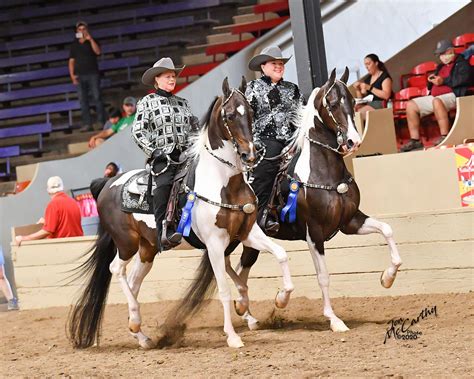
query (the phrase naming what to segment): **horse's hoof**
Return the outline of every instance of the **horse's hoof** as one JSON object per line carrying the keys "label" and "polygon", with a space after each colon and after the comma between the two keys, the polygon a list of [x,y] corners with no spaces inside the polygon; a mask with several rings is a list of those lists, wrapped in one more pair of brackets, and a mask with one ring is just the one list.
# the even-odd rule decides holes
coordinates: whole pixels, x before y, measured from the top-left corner
{"label": "horse's hoof", "polygon": [[380,281],[382,286],[387,289],[391,287],[396,277],[397,272],[397,270],[393,276],[389,274],[388,269],[385,269],[381,275]]}
{"label": "horse's hoof", "polygon": [[278,292],[275,298],[275,306],[278,308],[284,308],[288,305],[290,297],[290,293],[282,290]]}
{"label": "horse's hoof", "polygon": [[153,349],[156,347],[156,343],[151,340],[153,339],[147,338],[145,339],[139,339],[139,343],[140,347],[146,350]]}
{"label": "horse's hoof", "polygon": [[330,325],[331,330],[334,332],[345,332],[350,330],[345,324],[342,320],[338,319],[336,320],[331,320]]}
{"label": "horse's hoof", "polygon": [[260,327],[259,321],[257,320],[253,321],[249,320],[247,324],[250,331],[251,330],[258,330]]}
{"label": "horse's hoof", "polygon": [[244,344],[239,336],[235,335],[237,336],[232,337],[228,337],[227,340],[228,346],[232,348],[239,348],[244,347]]}
{"label": "horse's hoof", "polygon": [[234,301],[234,308],[238,316],[243,316],[248,309],[248,305],[244,305],[244,304],[238,301]]}

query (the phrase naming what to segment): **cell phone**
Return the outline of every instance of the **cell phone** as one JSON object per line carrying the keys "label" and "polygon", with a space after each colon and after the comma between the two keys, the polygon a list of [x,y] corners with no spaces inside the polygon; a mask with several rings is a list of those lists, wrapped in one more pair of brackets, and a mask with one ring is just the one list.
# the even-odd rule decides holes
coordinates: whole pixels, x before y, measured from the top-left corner
{"label": "cell phone", "polygon": [[83,38],[83,33],[81,32],[79,32],[75,34],[75,36],[78,40],[79,39]]}

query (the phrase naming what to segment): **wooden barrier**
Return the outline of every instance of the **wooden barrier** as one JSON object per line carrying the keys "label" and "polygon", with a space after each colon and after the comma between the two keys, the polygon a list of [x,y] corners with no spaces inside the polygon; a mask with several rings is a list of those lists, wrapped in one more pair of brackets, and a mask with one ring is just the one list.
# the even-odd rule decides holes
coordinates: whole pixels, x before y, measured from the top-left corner
{"label": "wooden barrier", "polygon": [[355,177],[361,193],[361,209],[370,214],[397,214],[460,208],[461,204],[454,148],[411,152],[400,154],[391,154],[379,156],[355,158],[352,162],[354,166]]}
{"label": "wooden barrier", "polygon": [[[390,263],[389,251],[381,235],[349,236],[339,234],[326,245],[327,264],[331,275],[331,293],[333,297],[348,296],[367,296],[400,295],[420,293],[466,292],[474,289],[472,280],[474,241],[472,228],[474,209],[460,209],[447,212],[432,212],[384,217],[380,218],[392,225],[404,264],[392,289],[386,290],[379,283],[380,274]],[[12,246],[17,286],[22,308],[27,309],[54,306],[66,306],[72,303],[75,295],[81,288],[82,282],[68,283],[66,279],[70,270],[76,268],[86,257],[81,257],[94,241],[94,237],[78,237],[58,240],[47,240],[26,242],[20,247]],[[201,255],[199,250],[165,252],[155,259],[154,267],[143,283],[140,295],[140,302],[179,299],[184,289],[192,279]],[[321,297],[311,258],[305,242],[279,242],[288,250],[290,266],[296,288],[293,296]],[[279,265],[270,253],[262,253],[259,260],[252,270],[249,285],[251,300],[273,299],[281,284],[281,277]],[[125,298],[115,278],[113,278],[108,303],[125,303]],[[238,251],[231,256],[235,266],[240,254]]]}
{"label": "wooden barrier", "polygon": [[[397,147],[394,121],[393,118],[393,113],[391,109],[379,109],[377,110],[366,112],[366,121],[363,128],[362,141],[360,147],[355,154],[355,156],[362,156],[380,154],[393,154],[398,152]],[[361,124],[361,120],[356,118],[356,127]]]}
{"label": "wooden barrier", "polygon": [[456,98],[457,109],[456,116],[451,129],[447,136],[439,146],[450,146],[462,144],[465,139],[470,139],[474,138],[474,96],[467,96],[467,97]]}

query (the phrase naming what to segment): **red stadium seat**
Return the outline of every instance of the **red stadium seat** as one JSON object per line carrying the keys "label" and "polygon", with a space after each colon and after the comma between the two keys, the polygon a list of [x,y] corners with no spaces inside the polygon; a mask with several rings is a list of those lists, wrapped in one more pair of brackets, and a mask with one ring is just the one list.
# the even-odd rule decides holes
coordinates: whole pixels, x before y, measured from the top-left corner
{"label": "red stadium seat", "polygon": [[461,47],[464,49],[468,47],[469,45],[474,44],[474,33],[467,33],[462,35],[461,35],[454,38],[452,42],[455,47]]}
{"label": "red stadium seat", "polygon": [[[410,73],[401,75],[400,80],[400,88],[412,87],[416,87],[421,88],[426,87],[427,78],[430,74],[436,70],[437,63],[433,61],[429,61],[418,64],[417,66],[413,67]],[[407,82],[405,86],[405,78]]]}

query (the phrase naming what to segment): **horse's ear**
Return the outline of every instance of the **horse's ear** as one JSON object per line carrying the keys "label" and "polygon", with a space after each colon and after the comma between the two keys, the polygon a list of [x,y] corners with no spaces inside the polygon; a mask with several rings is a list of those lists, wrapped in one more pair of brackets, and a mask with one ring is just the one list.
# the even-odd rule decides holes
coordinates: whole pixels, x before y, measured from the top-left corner
{"label": "horse's ear", "polygon": [[243,74],[241,84],[239,88],[240,91],[245,94],[246,89],[247,85],[247,82],[245,77]]}
{"label": "horse's ear", "polygon": [[335,67],[332,71],[328,80],[328,86],[330,86],[334,83],[336,76],[336,71]]}
{"label": "horse's ear", "polygon": [[345,83],[346,85],[349,77],[349,70],[347,66],[346,65],[344,72],[341,77],[340,80],[341,81]]}
{"label": "horse's ear", "polygon": [[230,96],[231,91],[229,85],[228,79],[226,76],[223,82],[222,87],[224,98],[226,98]]}

